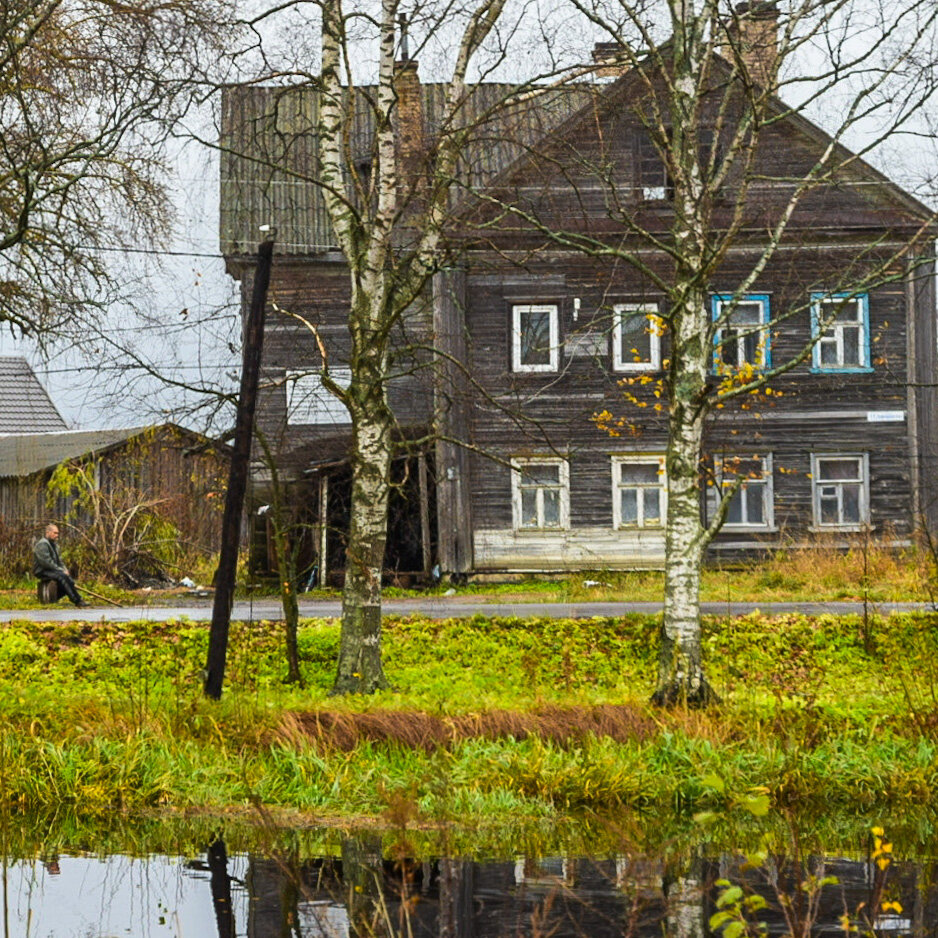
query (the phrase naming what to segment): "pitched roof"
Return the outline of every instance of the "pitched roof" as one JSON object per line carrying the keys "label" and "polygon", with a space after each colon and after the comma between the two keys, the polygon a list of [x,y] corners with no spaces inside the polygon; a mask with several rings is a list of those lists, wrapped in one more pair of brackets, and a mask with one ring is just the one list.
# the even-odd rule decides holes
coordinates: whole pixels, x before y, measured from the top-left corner
{"label": "pitched roof", "polygon": [[0,477],[16,476],[21,477],[55,466],[64,461],[92,454],[137,436],[148,428],[143,426],[128,429],[94,430],[24,434],[0,436]]}
{"label": "pitched roof", "polygon": [[[318,92],[308,87],[294,88],[236,85],[225,88],[222,108],[220,237],[222,252],[230,257],[254,252],[260,225],[271,224],[277,228],[277,253],[297,255],[323,253],[336,247],[320,187],[316,183],[318,168]],[[459,116],[464,127],[471,128],[458,172],[462,186],[454,187],[453,199],[469,190],[500,186],[538,161],[564,138],[573,144],[594,132],[599,112],[619,107],[636,75],[628,70],[612,82],[580,81],[552,88],[491,83],[475,84]],[[851,184],[857,196],[856,226],[920,225],[934,216],[928,208],[865,161],[838,144],[834,151],[847,165],[836,185]],[[375,88],[360,87],[351,96],[350,150],[367,163],[374,134],[374,111],[369,102]],[[822,149],[832,144],[829,134],[775,97],[770,106],[775,117],[781,117],[790,131]],[[447,89],[445,84],[421,84],[426,134],[430,140],[441,126]],[[714,54],[715,68],[730,76],[731,66]],[[816,210],[804,218],[814,228],[820,216]],[[561,165],[555,167],[560,182],[565,171]]]}
{"label": "pitched roof", "polygon": [[66,430],[67,425],[25,358],[12,356],[0,356],[0,433],[31,433]]}
{"label": "pitched roof", "polygon": [[[249,85],[226,86],[222,99],[220,234],[222,253],[231,256],[255,251],[259,225],[270,224],[277,228],[277,253],[290,254],[323,253],[336,245],[317,178],[319,93],[310,87],[292,88]],[[500,83],[481,83],[473,86],[458,114],[461,127],[470,128],[458,171],[462,183],[477,187],[486,184],[520,157],[530,143],[540,139],[594,98],[596,87],[593,83],[575,83],[548,89]],[[374,129],[373,87],[358,87],[351,102],[351,148],[363,163],[370,160]],[[438,133],[443,121],[448,85],[421,84],[425,129],[429,139]]]}

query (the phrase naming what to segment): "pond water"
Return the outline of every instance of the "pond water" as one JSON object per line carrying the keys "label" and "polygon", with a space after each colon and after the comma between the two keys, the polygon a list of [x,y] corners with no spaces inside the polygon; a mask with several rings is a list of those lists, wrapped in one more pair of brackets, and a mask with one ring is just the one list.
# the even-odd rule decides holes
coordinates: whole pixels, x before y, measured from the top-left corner
{"label": "pond water", "polygon": [[[344,837],[329,855],[303,856],[296,850],[280,855],[229,851],[220,837],[188,856],[95,856],[37,851],[33,857],[7,860],[3,867],[3,937],[32,938],[243,938],[352,938],[358,936],[413,938],[702,938],[713,933],[707,928],[726,879],[769,901],[753,918],[767,922],[769,935],[788,934],[784,904],[800,935],[845,935],[839,920],[846,912],[881,936],[938,936],[938,875],[926,861],[892,863],[885,871],[869,858],[807,858],[798,862],[771,857],[756,871],[744,869],[742,858],[730,852],[709,856],[697,848],[665,858],[625,854],[603,858],[520,856],[496,860],[390,858],[376,835]],[[821,887],[800,889],[812,876],[838,879]]]}

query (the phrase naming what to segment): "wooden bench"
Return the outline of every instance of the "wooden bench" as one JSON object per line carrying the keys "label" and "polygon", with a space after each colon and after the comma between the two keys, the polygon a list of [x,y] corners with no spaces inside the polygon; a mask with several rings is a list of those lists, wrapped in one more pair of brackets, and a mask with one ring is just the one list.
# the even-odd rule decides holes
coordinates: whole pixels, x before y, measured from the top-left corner
{"label": "wooden bench", "polygon": [[61,598],[61,594],[59,590],[59,585],[56,580],[40,579],[37,585],[37,596],[40,603],[47,604],[51,604],[55,603]]}

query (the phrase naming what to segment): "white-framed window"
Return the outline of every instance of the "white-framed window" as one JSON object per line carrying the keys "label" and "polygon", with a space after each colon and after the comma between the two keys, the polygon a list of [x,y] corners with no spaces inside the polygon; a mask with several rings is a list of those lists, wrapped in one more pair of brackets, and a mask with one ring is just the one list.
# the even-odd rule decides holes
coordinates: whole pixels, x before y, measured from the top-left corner
{"label": "white-framed window", "polygon": [[663,527],[666,518],[667,484],[664,454],[630,454],[612,457],[613,523],[615,528],[636,528]]}
{"label": "white-framed window", "polygon": [[[287,372],[285,378],[287,421],[289,425],[344,425],[350,423],[350,416],[347,409],[342,402],[323,386],[321,374],[313,372]],[[351,382],[351,370],[347,368],[331,368],[329,374],[333,381],[342,388],[348,388]]]}
{"label": "white-framed window", "polygon": [[716,372],[726,369],[735,371],[748,365],[758,369],[768,367],[771,363],[770,345],[768,331],[770,312],[770,300],[767,294],[748,294],[737,298],[730,294],[717,294],[712,299],[712,309],[713,319],[717,326],[714,341],[714,363]]}
{"label": "white-framed window", "polygon": [[869,310],[869,295],[841,293],[830,294],[814,293],[812,297],[811,312],[812,336],[815,341],[812,356],[812,367],[814,371],[865,371],[870,369]]}
{"label": "white-framed window", "polygon": [[660,338],[663,325],[658,313],[658,307],[653,304],[617,304],[613,310],[613,369],[620,372],[657,370],[661,368]]}
{"label": "white-framed window", "polygon": [[544,372],[557,371],[559,363],[559,340],[558,307],[552,304],[522,304],[512,306],[512,370],[516,372]]}
{"label": "white-framed window", "polygon": [[[772,458],[770,454],[765,456],[745,456],[725,455],[714,457],[714,470],[715,480],[708,490],[708,499],[711,518],[716,513],[720,498],[727,497],[731,498],[724,524],[728,528],[749,528],[774,529],[774,504]],[[733,488],[738,485],[734,493]]]}
{"label": "white-framed window", "polygon": [[813,453],[811,459],[814,523],[819,528],[834,528],[856,530],[869,522],[868,454],[823,454]]}
{"label": "white-framed window", "polygon": [[516,530],[561,530],[569,527],[569,464],[564,458],[518,458],[512,460],[512,494],[514,526]]}

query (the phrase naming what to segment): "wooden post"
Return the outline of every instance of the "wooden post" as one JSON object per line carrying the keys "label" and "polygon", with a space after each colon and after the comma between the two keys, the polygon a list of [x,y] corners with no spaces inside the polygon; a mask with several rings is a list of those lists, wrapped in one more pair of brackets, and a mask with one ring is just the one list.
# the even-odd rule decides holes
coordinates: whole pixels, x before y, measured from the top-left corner
{"label": "wooden post", "polygon": [[423,571],[424,576],[429,578],[431,570],[432,560],[430,536],[429,500],[426,455],[422,451],[417,457],[418,466],[419,500]]}
{"label": "wooden post", "polygon": [[328,525],[328,476],[323,474],[320,479],[320,534],[319,583],[324,588],[327,584],[327,574],[328,570],[327,563]]}
{"label": "wooden post", "polygon": [[245,330],[242,369],[233,448],[222,525],[221,549],[216,577],[204,689],[207,696],[220,700],[223,684],[240,536],[241,518],[249,471],[251,446],[264,331],[267,289],[269,285],[274,242],[268,239],[259,246],[250,311]]}

